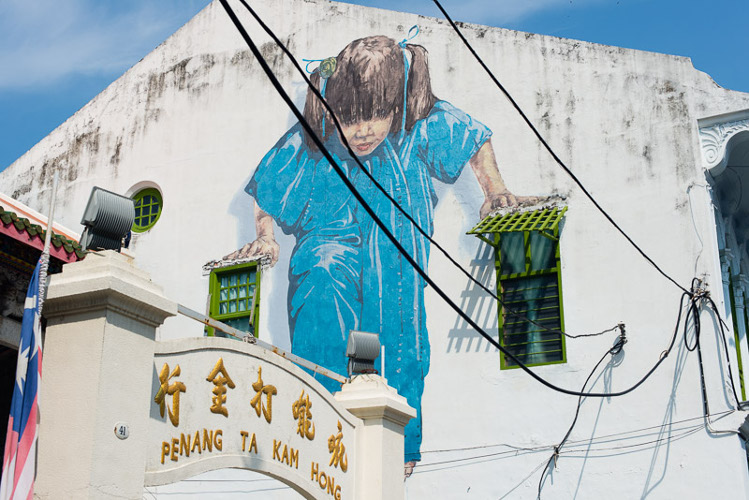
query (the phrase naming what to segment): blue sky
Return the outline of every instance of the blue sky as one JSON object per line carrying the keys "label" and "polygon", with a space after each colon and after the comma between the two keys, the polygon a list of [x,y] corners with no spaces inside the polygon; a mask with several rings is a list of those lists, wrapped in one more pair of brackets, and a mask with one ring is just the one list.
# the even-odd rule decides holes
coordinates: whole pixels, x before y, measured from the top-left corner
{"label": "blue sky", "polygon": [[[135,0],[112,2],[89,0],[1,0],[0,6],[0,171],[8,166],[181,26],[207,4],[209,0]],[[644,50],[674,54],[691,57],[696,68],[709,74],[723,87],[749,92],[749,66],[746,55],[749,44],[749,0],[544,0],[441,0],[446,9],[457,20]],[[439,17],[440,13],[431,0],[351,0],[352,3]]]}

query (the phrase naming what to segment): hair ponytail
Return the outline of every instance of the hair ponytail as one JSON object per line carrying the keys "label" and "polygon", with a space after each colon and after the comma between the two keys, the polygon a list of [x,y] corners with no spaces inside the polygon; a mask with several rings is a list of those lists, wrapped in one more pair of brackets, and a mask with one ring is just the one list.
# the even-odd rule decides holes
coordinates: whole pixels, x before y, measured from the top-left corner
{"label": "hair ponytail", "polygon": [[[304,108],[304,117],[316,135],[324,142],[325,139],[322,134],[322,123],[323,117],[326,111],[321,101],[310,88],[308,88]],[[310,75],[310,80],[315,89],[320,89],[320,72],[316,71]],[[317,151],[319,149],[305,129],[304,136],[306,145],[313,151]]]}
{"label": "hair ponytail", "polygon": [[432,92],[431,83],[427,59],[427,51],[424,47],[417,45],[407,44],[406,49],[410,52],[411,58],[410,70],[408,76],[406,130],[410,131],[418,120],[425,118],[429,113],[437,100]]}

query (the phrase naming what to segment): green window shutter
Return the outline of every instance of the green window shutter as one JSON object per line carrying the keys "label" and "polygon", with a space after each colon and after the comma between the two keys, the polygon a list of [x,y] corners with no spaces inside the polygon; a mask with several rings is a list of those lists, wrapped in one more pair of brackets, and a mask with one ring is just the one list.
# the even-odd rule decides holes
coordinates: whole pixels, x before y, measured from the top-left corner
{"label": "green window shutter", "polygon": [[[260,293],[260,269],[257,262],[250,262],[212,270],[209,279],[209,316],[239,330],[251,333],[256,337],[258,336],[258,324]],[[227,336],[221,332],[206,327],[206,336]]]}
{"label": "green window shutter", "polygon": [[147,188],[136,193],[133,197],[135,208],[135,219],[132,228],[132,232],[141,233],[147,231],[155,225],[161,214],[163,207],[163,200],[160,192],[154,188]]}
{"label": "green window shutter", "polygon": [[[503,321],[502,342],[505,347],[522,362],[527,365],[545,364],[564,360],[563,342],[560,334],[551,332],[544,328],[559,330],[561,326],[561,316],[557,276],[553,273],[546,275],[502,280],[500,287],[504,306],[500,306]],[[517,366],[509,359],[503,359],[505,367]]]}
{"label": "green window shutter", "polygon": [[[498,294],[504,304],[498,304],[498,326],[500,343],[523,363],[529,366],[534,366],[566,362],[565,338],[560,332],[564,330],[559,245],[559,225],[567,207],[555,207],[544,209],[486,217],[468,233],[475,235],[495,248],[495,265]],[[517,368],[517,364],[505,355],[500,355],[500,369]]]}

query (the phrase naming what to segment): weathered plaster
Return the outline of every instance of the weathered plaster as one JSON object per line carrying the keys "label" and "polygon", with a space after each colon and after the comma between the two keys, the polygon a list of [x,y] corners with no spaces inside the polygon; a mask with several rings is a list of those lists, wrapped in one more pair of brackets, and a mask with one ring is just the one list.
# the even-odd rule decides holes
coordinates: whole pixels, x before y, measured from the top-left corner
{"label": "weathered plaster", "polygon": [[[76,228],[92,185],[125,193],[143,181],[159,185],[166,205],[157,227],[134,238],[136,261],[165,287],[165,295],[196,310],[204,310],[208,285],[201,271],[203,263],[227,254],[254,238],[253,201],[242,190],[257,164],[282,133],[296,122],[248,53],[218,3],[212,4],[0,175],[0,188],[35,206],[46,206],[50,175],[42,180],[43,165],[66,172],[58,209],[63,223]],[[723,306],[723,293],[711,198],[704,189],[687,190],[705,184],[699,119],[749,109],[749,95],[720,88],[686,58],[466,24],[464,33],[544,137],[596,199],[644,251],[685,287],[694,275],[705,275],[714,298]],[[517,194],[566,194],[569,207],[561,237],[565,324],[572,333],[596,332],[625,320],[630,341],[620,356],[595,377],[595,389],[626,388],[645,374],[667,346],[674,328],[680,291],[662,277],[627,244],[551,158],[443,20],[318,0],[258,2],[255,7],[299,59],[328,58],[354,39],[378,33],[402,40],[411,24],[422,26],[416,42],[428,48],[433,91],[489,126],[500,170],[509,188]],[[535,499],[536,476],[525,479],[565,433],[578,401],[545,389],[519,370],[500,371],[498,353],[428,290],[425,295],[433,360],[424,395],[424,461],[406,484],[413,498],[455,498],[469,493],[479,498],[499,498],[520,483],[511,496]],[[699,425],[702,408],[696,363],[679,347],[646,384],[625,398],[586,399],[571,440],[578,443],[572,456],[562,459],[544,493],[550,497],[594,496],[616,484],[621,498],[746,496],[749,481],[742,447],[735,437],[712,438],[702,429],[676,440],[677,426],[658,429],[662,423],[690,419],[683,426]],[[482,195],[469,168],[453,186],[438,186],[439,203],[435,209],[435,239],[486,286],[494,287],[493,258],[488,248],[464,233],[476,223]],[[261,337],[282,347],[289,347],[286,293],[289,255],[295,240],[277,231],[281,252],[278,265],[262,274]],[[428,274],[496,337],[496,303],[459,273],[433,247]],[[540,375],[565,388],[579,389],[596,360],[613,344],[612,335],[567,342],[568,363],[534,369]],[[717,413],[732,406],[724,388],[724,363],[715,354],[723,349],[706,314],[702,337],[711,407]],[[250,28],[291,97],[302,106],[306,90],[301,79],[255,28]],[[201,326],[176,317],[159,329],[161,339],[202,335]],[[606,450],[605,435],[621,435],[623,450]],[[671,441],[653,442],[635,431],[646,428]],[[214,492],[215,482],[194,482],[191,487]],[[514,447],[543,448],[518,454]],[[249,17],[240,11],[240,19],[254,27]]]}

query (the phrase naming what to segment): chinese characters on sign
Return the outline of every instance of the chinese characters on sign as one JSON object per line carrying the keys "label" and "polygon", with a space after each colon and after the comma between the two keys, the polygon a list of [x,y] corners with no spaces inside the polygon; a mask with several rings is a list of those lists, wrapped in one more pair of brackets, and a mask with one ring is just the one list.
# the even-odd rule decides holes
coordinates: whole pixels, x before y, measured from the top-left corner
{"label": "chinese characters on sign", "polygon": [[329,465],[336,467],[340,467],[341,471],[346,472],[348,467],[348,461],[345,447],[342,443],[343,436],[341,424],[339,420],[338,425],[338,433],[331,435],[328,439],[328,448],[331,455],[331,459]]}
{"label": "chinese characters on sign", "polygon": [[[255,410],[258,417],[261,415],[261,411],[268,423],[271,423],[272,417],[272,396],[278,394],[274,385],[264,385],[262,378],[262,367],[258,367],[258,381],[252,384],[252,388],[256,391],[256,394],[251,401],[251,405]],[[267,397],[267,405],[263,405],[262,395],[265,394]]]}
{"label": "chinese characters on sign", "polygon": [[179,396],[181,392],[186,392],[186,387],[184,383],[176,381],[170,385],[169,382],[173,377],[179,377],[181,370],[178,364],[175,368],[169,375],[169,365],[165,363],[159,375],[160,387],[154,399],[155,402],[159,405],[161,418],[164,417],[166,402],[165,400],[167,395],[172,396],[172,407],[168,409],[168,415],[171,422],[176,428],[179,424]]}
{"label": "chinese characters on sign", "polygon": [[223,364],[223,358],[219,358],[219,359],[211,372],[206,379],[207,381],[211,382],[216,386],[213,390],[214,397],[212,398],[213,404],[210,408],[210,411],[217,414],[221,414],[228,418],[228,410],[223,406],[226,402],[226,390],[225,383],[229,388],[234,389],[235,385],[229,376]]}
{"label": "chinese characters on sign", "polygon": [[293,403],[292,408],[293,418],[298,421],[296,432],[297,434],[310,440],[313,440],[315,435],[315,428],[314,423],[311,422],[312,418],[311,408],[312,404],[309,399],[309,395],[305,395],[304,390],[302,392],[298,400]]}

